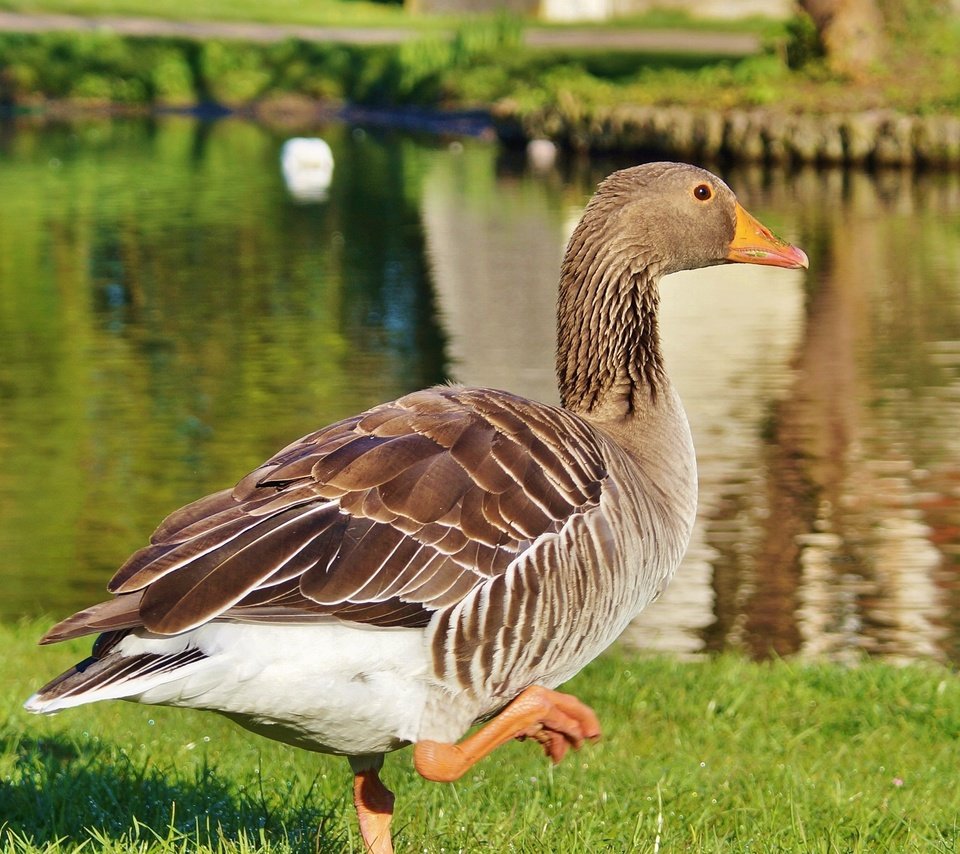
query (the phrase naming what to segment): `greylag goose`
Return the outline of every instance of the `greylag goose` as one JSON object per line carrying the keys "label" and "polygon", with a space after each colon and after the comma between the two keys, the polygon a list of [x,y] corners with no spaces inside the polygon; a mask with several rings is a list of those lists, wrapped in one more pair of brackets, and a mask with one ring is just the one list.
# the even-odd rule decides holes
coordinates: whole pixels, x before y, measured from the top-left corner
{"label": "greylag goose", "polygon": [[[601,732],[592,709],[555,689],[605,649],[670,580],[686,548],[697,506],[695,456],[686,416],[665,371],[657,329],[658,280],[670,272],[730,262],[805,268],[806,254],[777,238],[743,209],[721,179],[689,164],[653,163],[616,172],[601,183],[568,243],[559,288],[557,372],[562,406],[543,405],[500,390],[451,386],[418,391],[297,439],[237,484],[173,512],[108,584],[114,598],[70,616],[45,634],[43,644],[99,632],[89,657],[39,690],[25,706],[46,713],[109,698],[218,711],[256,733],[307,749],[347,756],[354,772],[354,801],[365,846],[376,854],[391,852],[392,795],[378,777],[385,753],[412,744],[415,768],[428,780],[453,781],[498,746],[513,738],[535,738],[554,762]],[[458,743],[472,724],[489,722]]]}

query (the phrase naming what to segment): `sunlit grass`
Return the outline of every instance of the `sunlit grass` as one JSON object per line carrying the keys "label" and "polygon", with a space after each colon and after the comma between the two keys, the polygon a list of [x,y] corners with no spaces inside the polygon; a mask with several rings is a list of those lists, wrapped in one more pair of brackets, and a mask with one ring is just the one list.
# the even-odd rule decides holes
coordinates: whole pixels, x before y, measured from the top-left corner
{"label": "sunlit grass", "polygon": [[[606,738],[552,769],[531,744],[509,744],[456,785],[436,785],[417,778],[407,750],[390,757],[383,776],[398,795],[395,825],[398,850],[646,852],[660,851],[951,852],[960,842],[960,795],[955,780],[960,761],[960,688],[951,672],[932,666],[895,667],[870,662],[856,668],[777,662],[759,665],[731,656],[695,662],[636,657],[620,650],[593,664],[568,687],[598,709]],[[308,754],[251,736],[214,715],[109,703],[69,711],[52,718],[29,717],[18,705],[37,684],[86,651],[83,643],[41,650],[32,646],[39,626],[0,629],[6,654],[0,668],[6,687],[0,753],[0,811],[4,852],[108,851],[179,852],[249,852],[359,851],[349,795],[349,771],[343,759]]]}
{"label": "sunlit grass", "polygon": [[[419,28],[433,28],[447,25],[455,19],[449,16],[410,13],[402,3],[376,2],[372,0],[312,0],[308,4],[298,0],[275,0],[265,3],[254,0],[199,0],[191,3],[184,0],[0,0],[0,10],[30,13],[64,13],[84,16],[125,15],[180,20],[247,21],[275,24],[290,24],[324,26],[405,26]],[[579,29],[635,28],[647,29],[692,29],[722,32],[751,32],[766,35],[782,33],[783,22],[759,16],[731,20],[693,17],[682,11],[655,8],[644,14],[617,18],[609,21],[564,23],[536,21],[538,25],[560,28],[574,26]]]}
{"label": "sunlit grass", "polygon": [[192,3],[181,0],[0,0],[0,10],[30,13],[61,13],[85,16],[120,15],[177,20],[204,20],[245,21],[278,24],[374,26],[419,25],[431,26],[431,22],[440,23],[436,18],[417,18],[405,13],[401,5],[373,2],[369,0],[312,0],[308,4],[297,0],[272,0],[268,3],[251,0],[198,0]]}

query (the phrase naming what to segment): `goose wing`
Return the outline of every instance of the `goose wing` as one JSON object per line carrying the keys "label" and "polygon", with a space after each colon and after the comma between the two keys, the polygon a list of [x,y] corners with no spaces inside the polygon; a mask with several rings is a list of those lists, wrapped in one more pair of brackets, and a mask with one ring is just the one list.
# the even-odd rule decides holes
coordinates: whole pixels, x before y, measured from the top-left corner
{"label": "goose wing", "polygon": [[183,632],[215,619],[303,622],[324,615],[383,626],[426,626],[435,612],[459,602],[479,584],[503,573],[541,535],[558,532],[566,522],[598,505],[607,475],[600,440],[587,425],[566,411],[497,391],[440,387],[405,396],[313,433],[288,446],[230,489],[207,496],[171,514],[153,534],[150,544],[132,555],[108,584],[115,598],[78,613],[52,628],[43,639],[50,642],[84,634],[140,626],[162,635]]}

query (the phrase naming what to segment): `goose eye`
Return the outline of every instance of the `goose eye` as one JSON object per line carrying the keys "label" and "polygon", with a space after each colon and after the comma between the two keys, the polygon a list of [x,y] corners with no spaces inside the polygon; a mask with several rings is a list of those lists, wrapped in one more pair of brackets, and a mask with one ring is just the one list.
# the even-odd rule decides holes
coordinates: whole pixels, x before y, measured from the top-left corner
{"label": "goose eye", "polygon": [[693,191],[695,198],[701,201],[708,201],[712,196],[712,191],[708,184],[700,184]]}

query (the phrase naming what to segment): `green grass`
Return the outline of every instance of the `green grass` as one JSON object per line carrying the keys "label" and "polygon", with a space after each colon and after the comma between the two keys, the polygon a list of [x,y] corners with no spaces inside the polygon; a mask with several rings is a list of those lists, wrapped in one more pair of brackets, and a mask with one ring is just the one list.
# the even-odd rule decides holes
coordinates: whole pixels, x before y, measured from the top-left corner
{"label": "green grass", "polygon": [[[508,744],[456,785],[437,785],[417,778],[407,750],[389,757],[383,778],[398,793],[395,835],[399,851],[625,852],[732,852],[956,852],[960,846],[960,794],[955,780],[960,761],[960,686],[950,672],[934,666],[895,667],[872,662],[856,668],[778,662],[755,665],[732,655],[693,663],[638,657],[619,650],[600,659],[568,687],[597,709],[606,737],[551,769],[532,744]],[[298,751],[249,735],[214,715],[109,703],[72,710],[51,718],[35,718],[20,710],[20,702],[39,683],[86,652],[84,643],[42,650],[32,645],[41,627],[0,628],[5,704],[0,711],[0,843],[4,851],[217,852],[359,851],[345,760]]]}
{"label": "green grass", "polygon": [[[449,24],[453,18],[443,16],[411,14],[405,10],[402,3],[366,0],[278,0],[267,3],[254,0],[131,0],[0,0],[0,10],[28,13],[63,13],[83,16],[120,15],[175,20],[246,21],[274,24],[329,26],[375,26],[435,28]],[[553,28],[601,29],[692,29],[719,32],[749,32],[765,35],[780,34],[783,27],[781,22],[760,16],[734,20],[696,18],[677,10],[655,9],[645,13],[602,22],[555,23],[536,21],[537,25]]]}
{"label": "green grass", "polygon": [[0,10],[28,13],[63,13],[84,16],[119,15],[176,20],[201,20],[246,21],[274,24],[292,24],[324,26],[436,26],[443,23],[442,18],[416,18],[404,12],[402,6],[370,0],[324,0],[272,0],[268,3],[257,0],[197,0],[191,3],[184,0],[0,0]]}

